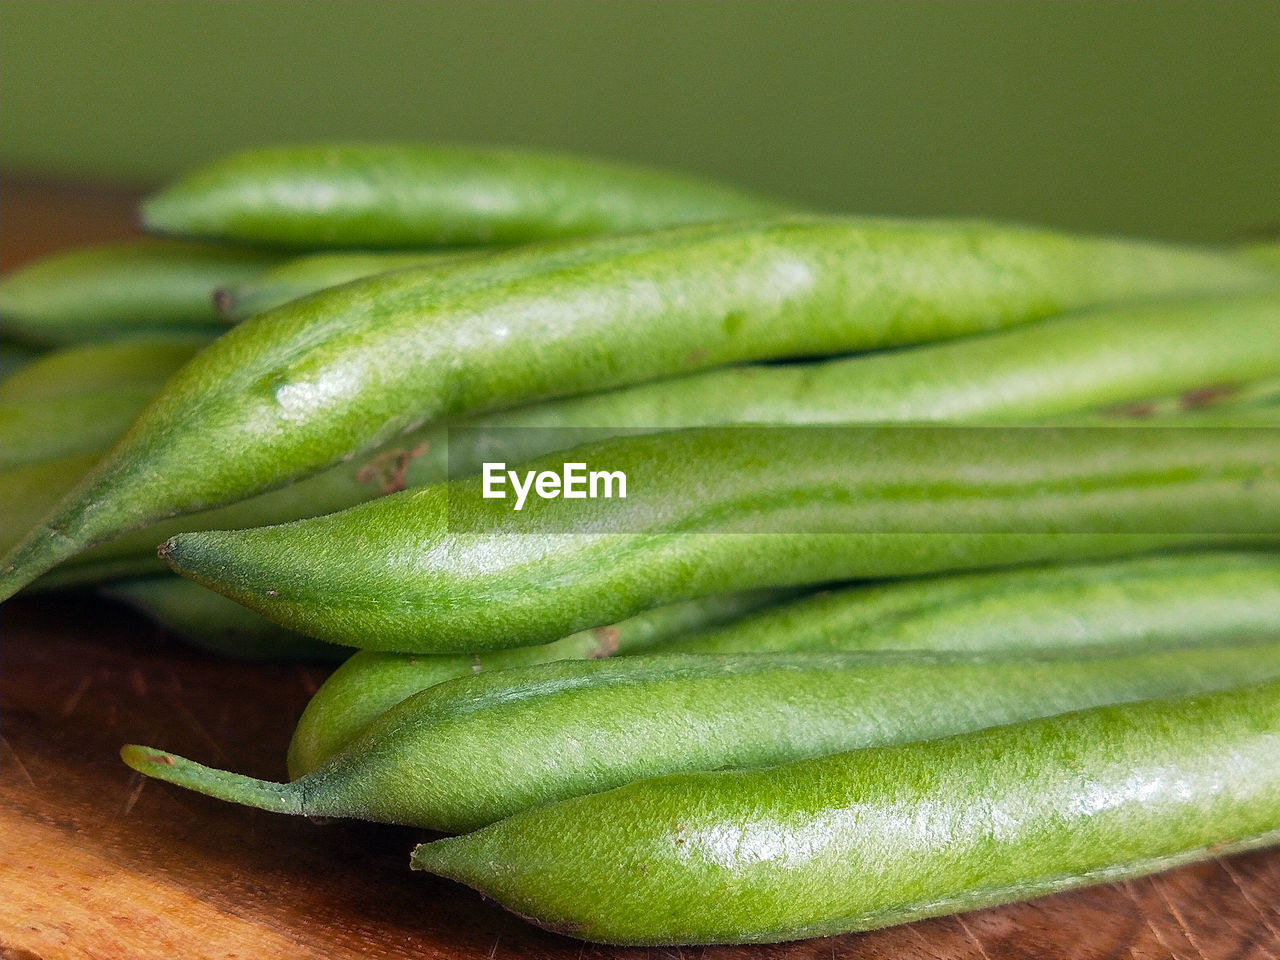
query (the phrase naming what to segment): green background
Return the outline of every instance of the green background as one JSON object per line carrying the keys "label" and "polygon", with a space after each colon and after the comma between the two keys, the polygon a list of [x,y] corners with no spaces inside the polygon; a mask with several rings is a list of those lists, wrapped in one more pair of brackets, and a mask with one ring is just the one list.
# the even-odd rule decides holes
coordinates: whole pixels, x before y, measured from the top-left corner
{"label": "green background", "polygon": [[765,2],[588,2],[584,0],[401,2],[366,0],[204,0],[4,0],[0,5],[0,171],[148,183],[235,147],[301,139],[436,139],[555,147],[685,168],[825,207],[871,213],[992,215],[1071,227],[1217,240],[1280,225],[1280,2]]}

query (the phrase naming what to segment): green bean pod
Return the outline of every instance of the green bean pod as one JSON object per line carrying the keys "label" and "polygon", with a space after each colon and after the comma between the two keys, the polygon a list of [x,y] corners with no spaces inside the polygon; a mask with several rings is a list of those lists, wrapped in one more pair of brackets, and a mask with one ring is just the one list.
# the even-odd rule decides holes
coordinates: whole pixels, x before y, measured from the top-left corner
{"label": "green bean pod", "polygon": [[613,439],[524,464],[518,473],[561,472],[566,461],[626,474],[627,498],[531,499],[517,512],[511,499],[483,498],[480,477],[410,490],[324,517],[265,528],[178,534],[160,552],[177,571],[300,633],[367,648],[430,653],[472,652],[545,642],[654,607],[713,593],[1137,553],[1167,546],[1276,540],[1280,535],[1280,483],[1273,430],[969,428],[919,426],[891,428],[722,428]]}
{"label": "green bean pod", "polygon": [[175,577],[157,577],[114,582],[100,589],[102,595],[129,605],[159,624],[168,632],[193,646],[224,657],[253,661],[306,660],[336,662],[350,656],[351,650],[307,638],[285,631],[222,596]]}
{"label": "green bean pod", "polygon": [[[478,673],[569,659],[602,659],[618,654],[632,654],[665,645],[687,633],[731,621],[794,594],[790,591],[765,590],[710,596],[644,612],[615,624],[583,631],[544,645],[500,651],[483,656],[421,656],[358,651],[333,673],[311,699],[298,722],[288,750],[288,770],[292,780],[309,773],[346,746],[375,719],[409,696],[449,680]],[[192,589],[203,589],[183,581],[177,581]],[[238,605],[246,616],[256,616]]]}
{"label": "green bean pod", "polygon": [[[89,551],[42,583],[72,583],[97,577],[105,559],[116,573],[127,556],[137,561],[126,573],[143,574],[164,569],[153,555],[154,545],[181,531],[267,525],[332,512],[378,496],[389,487],[415,486],[477,471],[484,459],[524,460],[565,445],[550,426],[657,430],[724,423],[799,423],[953,419],[974,422],[1015,419],[1127,401],[1129,406],[1114,413],[1118,424],[1172,415],[1188,425],[1208,422],[1204,408],[1235,407],[1274,394],[1277,384],[1248,378],[1280,364],[1280,301],[1273,297],[1235,297],[1174,304],[1103,309],[953,342],[808,364],[737,367],[473,417],[457,424],[471,429],[461,433],[440,425],[417,430],[357,464],[342,464],[296,485],[180,520],[163,522]],[[1215,425],[1266,425],[1274,417],[1213,417]],[[1142,400],[1160,389],[1181,391],[1166,400]],[[1110,413],[1091,422],[1111,424]]]}
{"label": "green bean pod", "polygon": [[317,144],[254,149],[225,157],[192,171],[141,203],[142,222],[152,232],[293,248],[381,248],[523,243],[534,240],[636,231],[683,223],[770,215],[786,211],[789,205],[677,173],[641,168],[577,156],[512,149],[416,144]]}
{"label": "green bean pod", "polygon": [[484,254],[483,248],[474,250],[382,252],[366,251],[325,252],[290,259],[245,281],[219,289],[213,296],[222,319],[237,322],[312,293],[377,274],[410,267],[450,264]]}
{"label": "green bean pod", "polygon": [[1272,682],[1218,693],[1105,706],[935,740],[861,750],[760,770],[677,774],[525,811],[471,835],[419,845],[412,866],[459,880],[542,926],[586,940],[623,944],[772,942],[872,929],[1151,873],[1195,861],[1280,842],[1280,683]]}
{"label": "green bean pod", "polygon": [[[905,650],[1026,653],[1037,650],[1094,649],[1120,653],[1226,643],[1253,636],[1280,641],[1280,554],[1210,552],[1132,558],[1093,564],[1056,565],[855,586],[770,606],[760,612],[738,609],[720,625],[688,622],[636,647],[628,627],[685,607],[658,608],[607,630],[622,655],[655,647],[662,653],[725,654]],[[412,694],[463,673],[468,662],[491,669],[529,662],[594,656],[596,629],[551,644],[468,658],[359,651],[342,664],[314,694],[300,718],[289,749],[289,774],[294,780],[316,768],[356,738],[372,720]],[[708,598],[724,603],[739,595]]]}
{"label": "green bean pod", "polygon": [[856,586],[800,598],[719,627],[711,627],[664,644],[664,650],[687,653],[897,650],[1010,651],[1051,648],[1154,648],[1226,642],[1241,636],[1280,636],[1280,554],[1273,552],[1207,552],[1148,556],[1093,563],[1022,568]]}
{"label": "green bean pod", "polygon": [[731,423],[859,423],[924,421],[992,422],[1024,421],[1124,405],[1115,416],[1152,417],[1270,397],[1280,391],[1280,292],[1094,308],[980,336],[806,364],[737,366],[585,397],[574,397],[495,414],[478,422],[495,426],[587,426],[655,429]]}
{"label": "green bean pod", "polygon": [[157,390],[147,387],[125,387],[28,401],[0,402],[0,471],[33,463],[85,453],[101,453],[111,447],[153,399]]}
{"label": "green bean pod", "polygon": [[226,800],[284,813],[365,818],[455,832],[474,829],[532,807],[672,772],[762,766],[867,746],[909,742],[1097,704],[1214,689],[1280,675],[1280,644],[1098,659],[1000,658],[933,654],[808,654],[701,657],[656,654],[596,661],[560,661],[454,679],[409,697],[374,721],[347,749],[310,774],[286,784],[259,781],[136,745],[123,748],[123,758],[137,771]]}
{"label": "green bean pod", "polygon": [[379,445],[423,423],[555,396],[573,395],[742,361],[827,354],[958,336],[1045,317],[1064,310],[1125,298],[1274,286],[1273,272],[1233,255],[984,224],[789,218],[745,223],[701,225],[507,252],[446,268],[409,269],[350,283],[267,312],[229,331],[183,369],[91,477],[0,566],[0,600],[78,550],[148,523],[245,498]]}
{"label": "green bean pod", "polygon": [[0,403],[8,403],[60,398],[82,394],[123,389],[150,388],[154,391],[213,339],[212,335],[183,332],[72,346],[47,352],[0,382]]}
{"label": "green bean pod", "polygon": [[99,245],[56,254],[22,267],[0,279],[0,310],[6,334],[36,343],[59,344],[168,329],[212,328],[218,322],[211,298],[216,288],[245,280],[280,260],[279,256],[248,250],[169,240],[151,240]]}

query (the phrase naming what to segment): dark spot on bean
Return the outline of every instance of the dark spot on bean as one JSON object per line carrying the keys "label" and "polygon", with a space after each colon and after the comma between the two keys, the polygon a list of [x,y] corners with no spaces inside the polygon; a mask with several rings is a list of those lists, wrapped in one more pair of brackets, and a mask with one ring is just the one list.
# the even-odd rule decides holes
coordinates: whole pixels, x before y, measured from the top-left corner
{"label": "dark spot on bean", "polygon": [[163,754],[153,754],[147,757],[148,762],[163,765],[174,765],[174,760],[171,756]]}
{"label": "dark spot on bean", "polygon": [[745,321],[745,316],[740,312],[730,312],[724,318],[722,322],[722,327],[726,336],[732,336],[740,330]]}
{"label": "dark spot on bean", "polygon": [[1210,406],[1221,401],[1236,392],[1234,386],[1218,384],[1184,392],[1180,399],[1182,407],[1186,409],[1195,409]]}

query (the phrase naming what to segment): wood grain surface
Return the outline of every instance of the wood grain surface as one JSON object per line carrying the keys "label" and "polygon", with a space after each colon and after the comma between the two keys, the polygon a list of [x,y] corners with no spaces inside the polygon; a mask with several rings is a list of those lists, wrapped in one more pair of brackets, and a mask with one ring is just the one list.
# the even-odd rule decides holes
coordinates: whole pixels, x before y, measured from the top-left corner
{"label": "wood grain surface", "polygon": [[[763,947],[617,949],[584,944],[535,929],[463,887],[407,869],[409,850],[427,833],[358,823],[317,823],[236,807],[141,778],[122,765],[116,753],[123,742],[144,742],[261,777],[282,778],[284,752],[293,723],[326,671],[312,666],[239,664],[189,650],[139,618],[86,594],[13,600],[0,610],[0,959],[151,960],[221,958],[470,958],[788,960],[829,958],[1018,960],[1022,958],[1280,958],[1280,850],[1222,859],[1139,880],[865,934]],[[5,184],[0,194],[0,264],[7,268],[61,246],[131,234],[130,197],[46,184]]]}

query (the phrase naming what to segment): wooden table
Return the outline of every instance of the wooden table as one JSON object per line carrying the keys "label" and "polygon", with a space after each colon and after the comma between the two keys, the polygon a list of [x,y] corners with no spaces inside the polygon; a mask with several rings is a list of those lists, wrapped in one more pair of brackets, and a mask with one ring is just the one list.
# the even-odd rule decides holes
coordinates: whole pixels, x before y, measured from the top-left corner
{"label": "wooden table", "polygon": [[[19,599],[0,609],[0,958],[7,960],[222,958],[643,958],[879,958],[1009,960],[1016,958],[1274,958],[1280,956],[1280,850],[1226,858],[1140,880],[866,934],[764,947],[627,950],[586,945],[532,928],[465,888],[408,869],[408,853],[424,832],[356,823],[324,824],[243,809],[138,777],[117,759],[120,744],[140,741],[261,777],[282,778],[284,750],[295,719],[326,672],[320,667],[250,665],[221,661],[183,647],[134,615],[86,596]],[[32,183],[6,184],[0,194],[0,264],[4,269],[67,244],[130,235],[130,196]]]}

